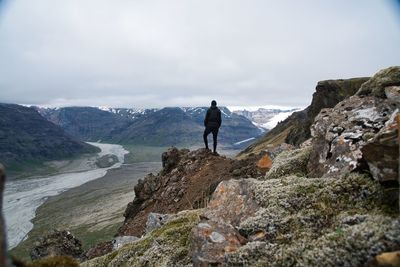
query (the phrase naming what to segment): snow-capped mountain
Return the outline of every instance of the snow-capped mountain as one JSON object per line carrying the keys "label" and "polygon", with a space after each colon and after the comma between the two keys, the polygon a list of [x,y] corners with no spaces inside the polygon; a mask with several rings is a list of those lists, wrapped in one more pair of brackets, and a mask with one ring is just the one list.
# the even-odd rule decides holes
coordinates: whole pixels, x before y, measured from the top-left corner
{"label": "snow-capped mountain", "polygon": [[244,116],[251,121],[256,126],[264,130],[269,130],[275,127],[279,122],[284,120],[288,117],[294,112],[300,110],[299,108],[287,109],[265,108],[257,108],[259,109],[241,107],[241,108],[229,107],[233,113]]}

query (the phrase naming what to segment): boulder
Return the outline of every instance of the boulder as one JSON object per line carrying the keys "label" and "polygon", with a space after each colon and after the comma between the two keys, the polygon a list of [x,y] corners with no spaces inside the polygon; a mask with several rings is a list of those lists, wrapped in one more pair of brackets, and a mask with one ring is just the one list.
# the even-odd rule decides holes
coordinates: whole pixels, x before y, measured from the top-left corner
{"label": "boulder", "polygon": [[193,228],[192,235],[192,246],[191,246],[193,266],[205,266],[222,264],[226,253],[236,251],[242,245],[246,243],[246,238],[241,235],[236,229],[240,222],[245,218],[253,216],[259,207],[255,201],[253,192],[248,189],[252,179],[244,179],[240,180],[232,180],[221,182],[215,191],[209,204],[201,216],[202,220],[197,226]]}
{"label": "boulder", "polygon": [[192,229],[192,244],[191,248],[192,254],[192,262],[194,267],[207,266],[215,266],[222,263],[224,260],[225,254],[238,250],[247,240],[230,224],[217,223],[212,221],[206,221],[200,223]]}
{"label": "boulder", "polygon": [[31,259],[34,260],[39,259],[50,256],[70,256],[74,258],[80,258],[83,252],[82,247],[82,243],[68,231],[64,230],[61,231],[57,230],[52,230],[48,235],[41,237],[36,241],[34,246],[30,253]]}
{"label": "boulder", "polygon": [[370,79],[362,85],[356,95],[365,96],[373,96],[383,98],[387,98],[385,91],[386,88],[394,86],[400,86],[400,66],[394,66],[381,70],[377,73]]}
{"label": "boulder", "polygon": [[101,157],[96,160],[96,165],[100,168],[108,168],[119,162],[119,160],[117,156],[113,154],[107,154]]}
{"label": "boulder", "polygon": [[272,168],[265,174],[265,179],[272,179],[284,176],[293,175],[305,176],[307,173],[307,165],[310,155],[311,151],[311,147],[306,147],[304,148],[286,151],[279,154],[273,163]]}
{"label": "boulder", "polygon": [[371,96],[361,97],[357,96],[353,96],[341,102],[332,109],[325,109],[320,112],[311,128],[313,140],[312,150],[308,166],[309,177],[320,177],[337,176],[349,173],[353,171],[362,171],[368,169],[362,150],[367,143],[372,141],[377,134],[391,118],[395,112],[398,105],[390,100]]}
{"label": "boulder", "polygon": [[388,252],[378,255],[372,260],[367,263],[365,267],[400,267],[400,251],[396,251],[392,252]]}

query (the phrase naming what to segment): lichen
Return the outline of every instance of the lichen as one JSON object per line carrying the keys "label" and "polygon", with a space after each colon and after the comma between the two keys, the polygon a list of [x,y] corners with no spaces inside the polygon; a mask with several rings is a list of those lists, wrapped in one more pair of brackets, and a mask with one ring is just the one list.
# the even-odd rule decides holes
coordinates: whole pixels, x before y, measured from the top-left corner
{"label": "lichen", "polygon": [[13,258],[13,263],[15,266],[26,267],[79,267],[79,263],[76,260],[69,256],[54,256],[52,257],[48,257],[34,261],[29,263],[25,263],[21,261],[14,259]]}
{"label": "lichen", "polygon": [[358,174],[351,174],[343,177],[314,179],[292,176],[262,181],[253,180],[252,190],[256,201],[262,207],[255,215],[241,222],[238,229],[244,236],[250,236],[259,231],[264,231],[266,236],[262,242],[249,242],[234,253],[226,254],[226,264],[234,266],[267,266],[358,266],[379,253],[389,249],[393,249],[400,245],[400,222],[395,211],[385,205],[383,191],[379,183],[366,176]]}
{"label": "lichen", "polygon": [[184,266],[191,263],[191,259],[189,254],[190,236],[191,230],[199,221],[200,210],[193,210],[179,213],[176,218],[168,222],[159,228],[156,229],[134,243],[128,244],[113,252],[104,256],[83,263],[81,267],[91,267],[98,266],[102,267],[131,266]]}
{"label": "lichen", "polygon": [[279,154],[274,161],[271,169],[265,174],[265,179],[275,179],[284,176],[292,175],[296,175],[300,177],[307,175],[307,165],[310,155],[311,151],[310,147],[303,148],[294,150],[285,151]]}

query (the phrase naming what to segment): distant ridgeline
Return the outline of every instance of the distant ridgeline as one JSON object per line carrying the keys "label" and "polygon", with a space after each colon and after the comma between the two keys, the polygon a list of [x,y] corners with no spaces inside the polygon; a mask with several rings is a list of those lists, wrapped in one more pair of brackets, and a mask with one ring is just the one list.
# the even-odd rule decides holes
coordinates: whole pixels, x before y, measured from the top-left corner
{"label": "distant ridgeline", "polygon": [[[63,128],[68,134],[85,141],[95,141],[110,142],[124,144],[139,144],[155,146],[187,145],[197,145],[202,144],[202,134],[204,129],[203,122],[207,109],[206,107],[190,108],[185,108],[171,107],[160,109],[148,109],[106,108],[84,107],[67,107],[63,108],[36,108],[45,118]],[[232,146],[237,143],[247,139],[252,140],[258,137],[262,134],[263,130],[256,126],[248,119],[243,116],[233,113],[228,108],[221,108],[223,124],[220,130],[219,141],[226,146]]]}
{"label": "distant ridgeline", "polygon": [[43,161],[61,159],[76,156],[83,153],[91,153],[98,152],[98,148],[87,144],[72,137],[66,134],[62,128],[50,122],[41,116],[35,109],[23,106],[12,104],[0,104],[0,162],[10,169],[17,168],[20,164],[37,163]]}

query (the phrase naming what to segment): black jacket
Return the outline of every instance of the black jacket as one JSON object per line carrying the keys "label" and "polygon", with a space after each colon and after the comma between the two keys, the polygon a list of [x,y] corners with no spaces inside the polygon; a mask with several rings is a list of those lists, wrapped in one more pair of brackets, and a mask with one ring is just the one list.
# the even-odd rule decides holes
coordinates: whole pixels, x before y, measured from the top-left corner
{"label": "black jacket", "polygon": [[207,111],[206,116],[204,120],[204,126],[206,127],[215,128],[215,127],[219,128],[221,125],[222,121],[221,116],[221,112],[219,108],[215,106],[211,106]]}

